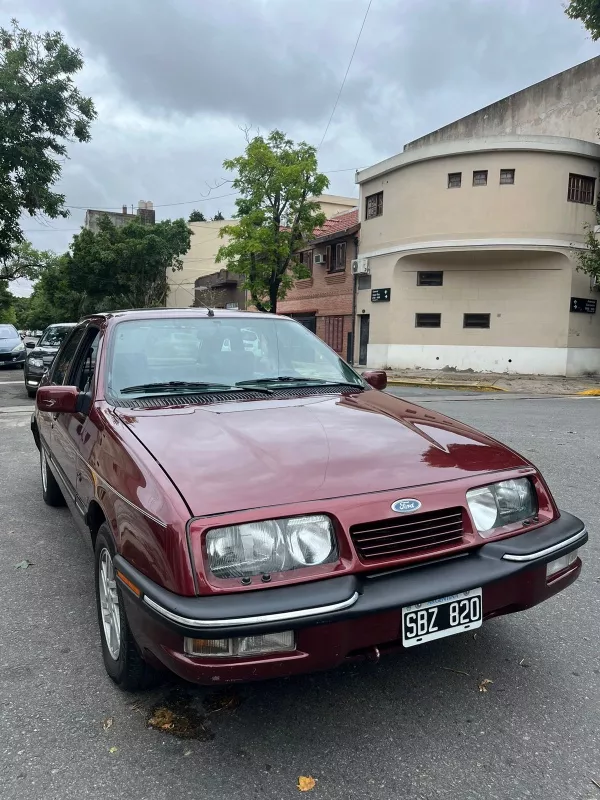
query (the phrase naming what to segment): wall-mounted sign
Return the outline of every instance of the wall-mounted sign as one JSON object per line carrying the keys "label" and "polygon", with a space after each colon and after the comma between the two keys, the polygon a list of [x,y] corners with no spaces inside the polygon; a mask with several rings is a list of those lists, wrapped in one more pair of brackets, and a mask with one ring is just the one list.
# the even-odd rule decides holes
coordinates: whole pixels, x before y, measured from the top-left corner
{"label": "wall-mounted sign", "polygon": [[391,288],[384,288],[380,289],[372,289],[371,294],[371,302],[386,302],[390,301],[391,292]]}
{"label": "wall-mounted sign", "polygon": [[595,314],[597,307],[597,300],[594,299],[571,297],[570,304],[570,311],[576,313]]}

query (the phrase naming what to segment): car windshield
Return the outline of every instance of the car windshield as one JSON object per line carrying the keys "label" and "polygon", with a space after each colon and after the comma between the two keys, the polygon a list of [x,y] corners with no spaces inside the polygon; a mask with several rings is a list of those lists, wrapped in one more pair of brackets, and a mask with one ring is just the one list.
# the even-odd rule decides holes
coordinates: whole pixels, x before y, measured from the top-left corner
{"label": "car windshield", "polygon": [[16,329],[11,325],[0,325],[0,339],[13,339],[20,338],[18,333]]}
{"label": "car windshield", "polygon": [[63,340],[72,329],[72,326],[54,326],[56,327],[47,328],[39,342],[39,346],[55,347],[59,347]]}
{"label": "car windshield", "polygon": [[[187,318],[183,317],[125,320],[116,325],[108,362],[108,391],[112,396],[130,399],[151,392],[173,392],[177,384],[188,383],[188,387],[181,385],[181,391],[211,390],[210,384],[239,388],[241,384],[266,388],[279,384],[286,385],[351,384],[358,387],[365,387],[362,378],[320,340],[299,323],[289,320],[263,316],[257,313],[255,317],[225,317]],[[200,383],[209,384],[203,388]]]}

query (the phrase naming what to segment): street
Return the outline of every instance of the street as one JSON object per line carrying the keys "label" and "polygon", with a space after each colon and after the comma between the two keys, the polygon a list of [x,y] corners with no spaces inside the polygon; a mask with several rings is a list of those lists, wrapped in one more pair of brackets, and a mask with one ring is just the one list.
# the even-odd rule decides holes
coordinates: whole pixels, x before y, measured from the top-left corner
{"label": "street", "polygon": [[[233,687],[224,691],[189,686],[170,678],[158,689],[128,697],[113,686],[102,666],[94,596],[91,552],[76,532],[68,511],[47,508],[42,500],[37,451],[28,426],[34,402],[26,398],[22,370],[0,371],[0,771],[2,800],[61,800],[89,798],[175,800],[186,798],[238,799],[295,797],[299,775],[315,777],[314,797],[341,800],[348,798],[482,800],[589,800],[600,797],[600,666],[597,613],[600,578],[598,487],[600,475],[599,402],[598,398],[524,398],[396,387],[391,391],[478,427],[528,456],[542,470],[560,506],[585,519],[590,532],[581,579],[572,588],[528,612],[489,621],[477,632],[442,640],[382,659],[379,664],[355,663],[331,672]],[[158,707],[177,709],[195,723],[194,738],[181,738],[149,728],[146,721]]]}

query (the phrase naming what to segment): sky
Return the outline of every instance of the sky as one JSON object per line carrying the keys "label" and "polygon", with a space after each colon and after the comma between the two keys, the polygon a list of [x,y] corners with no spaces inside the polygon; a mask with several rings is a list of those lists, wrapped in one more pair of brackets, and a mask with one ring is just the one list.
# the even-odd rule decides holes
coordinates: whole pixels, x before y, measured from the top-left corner
{"label": "sky", "polygon": [[[293,139],[320,145],[368,6],[368,0],[101,0],[0,0],[0,24],[6,26],[12,16],[31,31],[62,30],[70,44],[81,49],[86,65],[76,80],[81,91],[93,98],[98,112],[90,143],[71,145],[59,185],[72,214],[67,220],[26,219],[22,228],[37,248],[63,252],[83,222],[86,208],[120,209],[150,199],[155,205],[158,219],[185,217],[196,207],[209,217],[220,211],[227,217],[235,210],[229,173],[221,167],[223,160],[240,154],[245,147],[244,127],[264,134],[277,126]],[[562,0],[372,0],[359,44],[327,136],[319,149],[319,165],[330,178],[329,193],[355,196],[354,171],[398,153],[408,141],[600,53],[600,43],[593,43],[581,25],[565,17]],[[28,284],[12,285],[14,294],[29,294]]]}

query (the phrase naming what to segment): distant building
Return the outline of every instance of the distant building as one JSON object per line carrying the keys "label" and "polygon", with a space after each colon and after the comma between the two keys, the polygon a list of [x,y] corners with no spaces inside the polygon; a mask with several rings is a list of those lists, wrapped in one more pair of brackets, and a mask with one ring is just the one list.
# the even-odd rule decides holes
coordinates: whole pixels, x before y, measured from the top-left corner
{"label": "distant building", "polygon": [[217,272],[198,278],[195,283],[195,306],[202,306],[206,305],[213,308],[240,310],[246,310],[246,292],[241,288],[242,280],[240,276],[225,269]]}
{"label": "distant building", "polygon": [[84,227],[96,233],[99,229],[99,221],[105,214],[116,227],[121,227],[136,219],[140,219],[143,224],[155,224],[155,212],[152,201],[139,201],[136,213],[129,213],[126,205],[123,205],[122,212],[117,212],[102,210],[89,209],[86,211]]}
{"label": "distant building", "polygon": [[284,299],[278,302],[277,312],[294,318],[316,334],[341,356],[352,360],[353,278],[350,267],[351,261],[356,257],[360,225],[358,207],[339,213],[327,220],[323,226],[315,231],[310,241],[306,242],[299,254],[300,259],[310,273],[310,277],[296,281]]}
{"label": "distant building", "polygon": [[[226,225],[235,224],[235,220],[229,219],[220,221],[193,222],[187,224],[193,232],[189,251],[182,256],[183,268],[175,272],[168,270],[169,295],[167,301],[168,307],[184,307],[193,306],[196,296],[196,286],[198,279],[208,275],[218,274],[223,265],[216,262],[216,256],[219,248],[229,240],[219,236],[220,229]],[[327,218],[356,206],[357,199],[332,195],[322,195],[316,199]]]}

